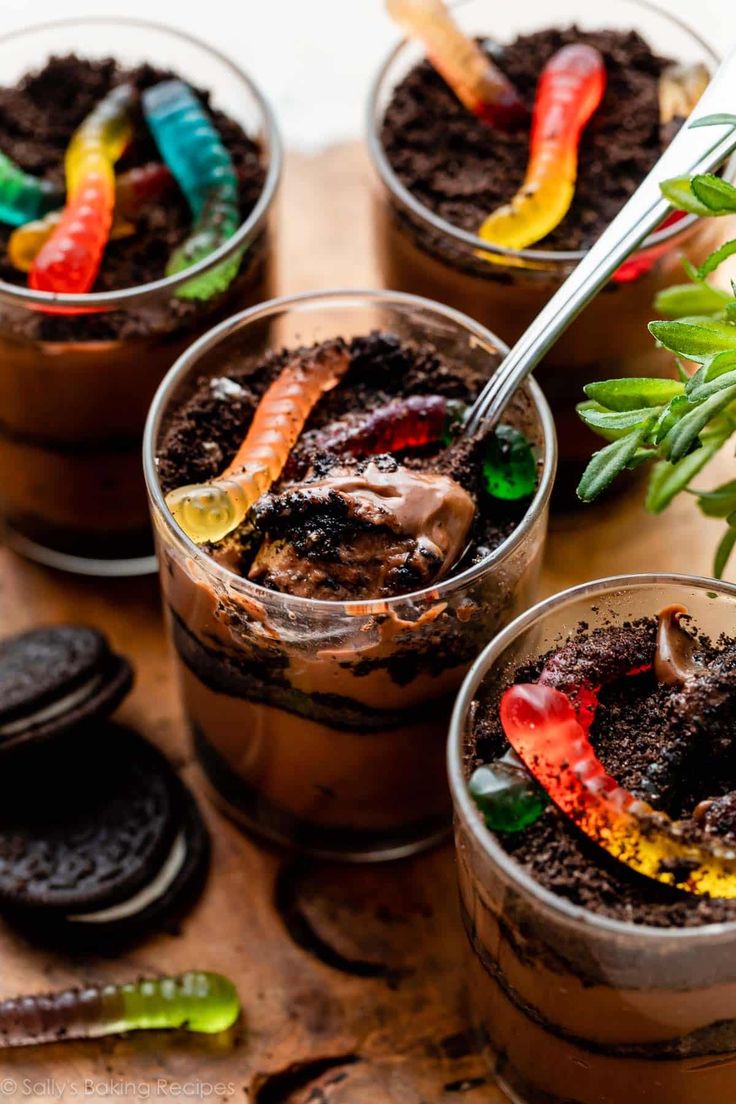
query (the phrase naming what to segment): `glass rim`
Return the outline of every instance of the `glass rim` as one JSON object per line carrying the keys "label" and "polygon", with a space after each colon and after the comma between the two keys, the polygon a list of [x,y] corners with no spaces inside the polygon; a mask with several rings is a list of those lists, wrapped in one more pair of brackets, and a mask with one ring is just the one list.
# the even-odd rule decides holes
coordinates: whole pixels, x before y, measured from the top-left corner
{"label": "glass rim", "polygon": [[268,160],[263,188],[253,209],[234,234],[211,254],[181,272],[146,283],[111,291],[80,294],[54,293],[36,290],[0,280],[0,302],[41,310],[45,307],[83,307],[89,312],[123,308],[175,289],[192,279],[210,270],[240,248],[247,248],[252,242],[272,203],[281,177],[283,160],[283,146],[274,111],[265,96],[251,78],[232,60],[216,47],[189,32],[156,21],[123,16],[81,15],[26,25],[0,35],[0,46],[18,38],[73,25],[123,26],[163,33],[204,50],[246,87],[261,114],[268,145]]}
{"label": "glass rim", "polygon": [[177,360],[161,382],[148,413],[143,440],[143,468],[150,501],[166,527],[167,537],[181,553],[201,566],[207,574],[252,599],[312,613],[329,613],[333,616],[371,616],[389,612],[408,603],[440,600],[446,594],[466,586],[495,568],[512,554],[525,538],[549,503],[557,465],[557,438],[552,413],[540,387],[532,377],[526,381],[541,430],[544,450],[543,466],[536,491],[523,517],[513,531],[489,556],[455,576],[412,592],[395,596],[354,601],[317,599],[276,592],[244,578],[218,563],[186,536],[176,523],[166,505],[156,470],[157,439],[166,405],[172,392],[204,355],[237,330],[275,314],[294,308],[326,306],[330,304],[359,306],[369,304],[427,309],[460,327],[477,340],[498,350],[502,360],[509,348],[488,329],[461,312],[440,303],[412,294],[387,290],[336,288],[277,297],[242,311],[220,323],[194,342]]}
{"label": "glass rim", "polygon": [[598,597],[612,591],[626,591],[660,584],[687,586],[694,589],[724,594],[736,599],[736,585],[709,577],[667,572],[661,573],[636,573],[605,577],[573,586],[541,600],[516,618],[488,643],[469,669],[458,694],[451,717],[447,746],[447,770],[452,800],[465,828],[503,875],[528,897],[564,921],[620,936],[673,941],[732,935],[736,932],[736,920],[701,925],[689,928],[661,928],[654,925],[617,920],[572,903],[543,886],[520,866],[501,846],[493,832],[486,828],[470,795],[464,769],[465,722],[476,694],[490,668],[507,647],[524,631],[570,601],[587,596]]}
{"label": "glass rim", "polygon": [[[404,36],[391,51],[379,70],[370,87],[367,108],[367,147],[372,164],[386,190],[414,217],[432,229],[477,252],[492,254],[500,258],[507,258],[511,267],[521,267],[516,261],[529,261],[531,270],[535,264],[549,267],[580,262],[586,255],[589,249],[567,250],[546,250],[530,248],[516,250],[492,244],[442,218],[421,202],[398,179],[386,155],[379,133],[378,105],[380,96],[389,73],[395,61],[411,44],[411,40]],[[682,19],[649,0],[628,0],[632,4],[655,13],[689,35],[705,52],[715,67],[720,63],[720,56],[703,37]],[[688,214],[670,226],[658,228],[644,240],[632,256],[670,241],[705,219],[692,214]],[[474,0],[451,0],[450,7],[458,8]]]}

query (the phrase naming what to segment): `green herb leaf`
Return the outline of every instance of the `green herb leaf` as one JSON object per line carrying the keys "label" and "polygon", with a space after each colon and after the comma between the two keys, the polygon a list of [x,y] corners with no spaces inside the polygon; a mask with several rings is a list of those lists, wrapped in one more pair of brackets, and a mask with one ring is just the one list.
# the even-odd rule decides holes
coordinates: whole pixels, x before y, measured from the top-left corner
{"label": "green herb leaf", "polygon": [[592,501],[625,469],[635,456],[654,421],[650,420],[632,431],[624,437],[610,444],[593,455],[582,477],[577,490],[578,497],[584,501]]}
{"label": "green herb leaf", "polygon": [[628,462],[626,465],[626,470],[633,470],[639,467],[643,464],[652,460],[655,454],[651,448],[643,447],[639,447],[632,458]]}
{"label": "green herb leaf", "polygon": [[688,390],[688,399],[693,403],[697,403],[702,402],[719,392],[730,388],[736,386],[736,369],[708,382],[700,382]]}
{"label": "green herb leaf", "polygon": [[733,185],[714,174],[707,173],[694,176],[691,181],[693,194],[714,213],[730,213],[736,211],[736,189]]}
{"label": "green herb leaf", "polygon": [[649,324],[649,329],[653,336],[666,348],[690,360],[701,361],[725,350],[736,349],[736,325],[707,319],[689,320],[691,321],[653,322]]}
{"label": "green herb leaf", "polygon": [[728,351],[717,354],[703,363],[703,382],[708,382],[736,368],[736,351]]}
{"label": "green herb leaf", "polygon": [[680,492],[686,489],[691,480],[706,466],[720,448],[720,444],[707,443],[675,464],[665,461],[660,461],[654,465],[650,478],[649,486],[645,505],[647,510],[656,514],[663,512]]}
{"label": "green herb leaf", "polygon": [[736,252],[736,240],[732,240],[727,242],[711,254],[698,269],[698,275],[702,280],[712,273],[726,260]]}
{"label": "green herb leaf", "polygon": [[713,217],[714,212],[696,197],[692,189],[691,180],[687,177],[671,178],[660,184],[660,189],[663,195],[674,208],[702,217]]}
{"label": "green herb leaf", "polygon": [[696,120],[689,124],[690,128],[697,128],[715,125],[727,125],[736,126],[736,115],[725,113],[715,113]]}
{"label": "green herb leaf", "polygon": [[714,564],[714,576],[719,579],[723,578],[723,574],[732,553],[736,545],[736,512],[728,518],[729,526],[717,549]]}
{"label": "green herb leaf", "polygon": [[731,387],[712,396],[684,415],[672,428],[662,443],[663,452],[674,463],[687,455],[696,445],[701,432],[712,418],[732,402],[736,397],[736,387]]}
{"label": "green herb leaf", "polygon": [[623,436],[631,429],[650,419],[653,412],[661,408],[646,407],[631,411],[615,412],[608,411],[598,403],[591,401],[577,405],[577,412],[585,424],[609,440],[616,440]]}
{"label": "green herb leaf", "polygon": [[694,492],[697,496],[700,509],[706,516],[718,518],[725,518],[736,512],[736,480],[732,480],[710,491]]}
{"label": "green herb leaf", "polygon": [[698,271],[697,267],[684,255],[681,258],[681,263],[684,270],[687,275],[692,282],[699,282]]}
{"label": "green herb leaf", "polygon": [[678,395],[684,394],[684,385],[680,380],[649,378],[628,378],[594,382],[583,388],[588,397],[607,409],[615,411],[631,411],[646,407],[661,407]]}
{"label": "green herb leaf", "polygon": [[677,285],[663,289],[656,297],[654,305],[658,312],[671,318],[680,318],[687,315],[698,314],[719,313],[733,301],[729,294],[707,284],[698,283]]}
{"label": "green herb leaf", "polygon": [[680,395],[671,400],[658,419],[652,434],[653,443],[658,445],[665,439],[672,428],[692,407],[689,400],[686,396]]}

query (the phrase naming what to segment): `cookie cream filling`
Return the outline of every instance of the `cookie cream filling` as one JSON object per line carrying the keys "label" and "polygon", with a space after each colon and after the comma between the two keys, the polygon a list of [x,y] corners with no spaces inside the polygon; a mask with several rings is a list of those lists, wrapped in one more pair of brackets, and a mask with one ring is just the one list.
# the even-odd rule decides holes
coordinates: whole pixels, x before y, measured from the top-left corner
{"label": "cookie cream filling", "polygon": [[85,683],[59,700],[29,715],[14,721],[0,724],[0,738],[9,737],[26,730],[54,720],[59,716],[69,712],[92,695],[98,688],[104,679],[101,673],[93,676]]}
{"label": "cookie cream filling", "polygon": [[184,831],[176,836],[168,857],[153,881],[129,899],[111,907],[91,913],[67,916],[67,921],[103,924],[124,920],[141,912],[166,894],[182,870],[187,856],[187,847]]}

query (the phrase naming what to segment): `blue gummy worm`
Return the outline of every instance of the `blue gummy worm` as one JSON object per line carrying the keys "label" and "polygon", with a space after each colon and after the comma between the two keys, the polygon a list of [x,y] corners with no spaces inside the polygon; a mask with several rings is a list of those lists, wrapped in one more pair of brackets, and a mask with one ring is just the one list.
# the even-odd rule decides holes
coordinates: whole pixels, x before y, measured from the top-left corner
{"label": "blue gummy worm", "polygon": [[203,106],[189,87],[183,81],[173,80],[160,83],[145,91],[142,98],[144,115],[162,156],[182,190],[196,220],[212,190],[217,188],[218,196],[238,204],[238,180],[231,157]]}

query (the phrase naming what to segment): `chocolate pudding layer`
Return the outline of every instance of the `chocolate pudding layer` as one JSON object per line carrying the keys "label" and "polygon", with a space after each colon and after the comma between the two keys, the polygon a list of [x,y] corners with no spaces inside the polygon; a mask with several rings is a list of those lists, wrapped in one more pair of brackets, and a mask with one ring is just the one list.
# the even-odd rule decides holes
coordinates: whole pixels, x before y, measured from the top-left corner
{"label": "chocolate pudding layer", "polygon": [[[458,836],[462,912],[472,950],[472,993],[477,1023],[500,1077],[526,1104],[699,1104],[706,1100],[731,1100],[736,1092],[736,975],[732,967],[736,902],[687,891],[643,875],[610,855],[551,804],[534,823],[520,831],[494,834],[521,877],[543,890],[541,896],[504,872],[461,825]],[[582,704],[587,688],[601,688],[589,737],[597,758],[620,786],[676,822],[679,840],[729,851],[736,846],[736,768],[732,750],[736,725],[736,640],[731,632],[706,636],[679,606],[668,606],[658,616],[606,621],[606,597],[590,604],[597,627],[582,624],[549,652],[508,672],[502,686],[482,685],[468,732],[466,771],[497,758],[509,749],[499,719],[500,692],[511,683],[543,682]],[[662,864],[660,874],[683,882],[693,867]]]}
{"label": "chocolate pudding layer", "polygon": [[[479,42],[515,85],[531,112],[540,72],[562,46],[586,42],[601,51],[606,66],[607,86],[603,101],[582,133],[575,195],[569,213],[549,236],[528,248],[547,253],[533,260],[514,253],[490,263],[472,245],[452,236],[451,227],[477,236],[481,224],[494,209],[509,201],[522,183],[529,154],[529,124],[507,133],[493,128],[466,109],[427,61],[406,70],[397,63],[389,66],[378,90],[374,142],[385,189],[376,197],[376,225],[385,283],[446,302],[485,323],[510,343],[517,341],[577,262],[563,253],[588,249],[647,175],[683,121],[679,116],[665,122],[660,105],[660,80],[671,63],[634,31],[586,31],[572,25],[545,29],[502,43],[494,43],[494,6],[488,2],[488,39]],[[680,256],[684,248],[697,264],[722,238],[724,228],[713,221],[673,229],[667,244],[615,278],[556,344],[536,374],[555,413],[563,463],[556,495],[567,500],[596,441],[573,413],[585,383],[597,379],[669,373],[671,360],[653,344],[646,329],[658,290],[683,280]],[[480,26],[482,3],[458,5],[457,19]],[[676,59],[686,64],[702,61],[701,46],[693,41],[693,56]],[[408,191],[424,213],[408,207],[399,189]],[[432,222],[432,217],[445,221],[446,231]]]}
{"label": "chocolate pudding layer", "polygon": [[[12,266],[7,250],[12,228],[4,225],[0,229],[0,280],[18,289],[17,302],[5,296],[0,304],[0,467],[14,474],[0,492],[0,512],[16,543],[33,554],[121,562],[150,554],[152,546],[140,460],[142,427],[155,387],[176,358],[197,335],[239,306],[261,299],[268,291],[268,240],[263,230],[248,248],[239,273],[226,291],[207,301],[179,298],[174,291],[148,293],[119,309],[105,308],[83,313],[30,310],[21,297],[28,276]],[[162,80],[189,76],[144,65],[129,71],[112,60],[91,61],[75,56],[52,57],[42,70],[28,74],[16,86],[0,88],[0,148],[25,170],[63,187],[65,150],[76,128],[113,87],[130,82],[139,93]],[[92,293],[104,293],[134,288],[162,279],[170,253],[191,233],[192,216],[184,197],[173,180],[166,192],[143,207],[135,222],[135,233],[108,242]],[[231,155],[239,178],[241,219],[247,219],[263,191],[267,169],[265,153],[235,120],[212,108],[211,117]],[[162,159],[137,105],[132,140],[115,168],[118,174]],[[209,91],[195,89],[206,107]]]}
{"label": "chocolate pudding layer", "polygon": [[[482,476],[490,435],[461,442],[454,416],[476,396],[493,364],[469,350],[464,357],[448,358],[432,346],[382,331],[344,341],[338,337],[309,348],[273,351],[261,357],[212,355],[209,372],[188,383],[164,420],[158,446],[158,477],[164,492],[217,477],[232,460],[267,389],[286,368],[325,360],[340,367],[341,380],[319,398],[281,475],[234,534],[205,548],[198,563],[161,540],[162,578],[187,712],[200,760],[221,801],[241,822],[279,840],[311,851],[360,858],[401,854],[445,831],[450,810],[442,760],[451,699],[468,665],[492,631],[528,600],[536,579],[545,517],[524,542],[508,541],[528,514],[536,488],[515,502],[491,497]],[[529,394],[521,392],[508,411],[508,422],[524,434],[537,458],[538,483],[544,458],[544,434]],[[500,571],[472,570],[508,542],[509,552]],[[426,420],[438,408],[446,413],[427,441]],[[425,441],[379,452],[394,441]]]}

